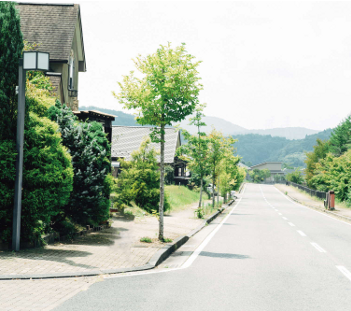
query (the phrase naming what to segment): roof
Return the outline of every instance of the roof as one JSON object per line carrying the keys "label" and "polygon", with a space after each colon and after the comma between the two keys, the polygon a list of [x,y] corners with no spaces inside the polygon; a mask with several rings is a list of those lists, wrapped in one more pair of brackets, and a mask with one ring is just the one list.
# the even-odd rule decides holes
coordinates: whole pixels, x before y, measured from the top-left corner
{"label": "roof", "polygon": [[[30,43],[37,43],[41,45],[36,49],[50,53],[50,60],[60,62],[68,62],[75,32],[80,33],[80,38],[78,38],[79,50],[79,61],[83,61],[85,66],[85,55],[84,48],[80,15],[80,6],[77,4],[55,4],[33,3],[23,3],[21,2],[16,5],[19,10],[21,25],[21,29],[23,34],[23,38]],[[79,29],[75,29],[77,24]],[[85,67],[84,70],[79,71],[85,71]]]}
{"label": "roof", "polygon": [[246,169],[250,169],[250,167],[246,165],[241,162],[239,162],[238,165],[240,167],[242,167]]}
{"label": "roof", "polygon": [[254,167],[260,166],[266,164],[282,164],[282,162],[264,162],[253,166],[251,166],[251,169],[256,168]]}
{"label": "roof", "polygon": [[114,121],[117,116],[104,113],[99,111],[94,110],[90,110],[88,111],[73,111],[74,114],[79,117],[81,116],[86,118],[93,117],[98,117],[103,119],[108,120]]}
{"label": "roof", "polygon": [[[111,157],[124,158],[130,161],[132,152],[139,149],[141,143],[145,137],[149,136],[149,135],[153,127],[127,126],[112,126],[112,138]],[[175,154],[176,150],[180,145],[180,131],[173,128],[165,128],[165,153],[164,162],[169,164],[174,162]],[[151,143],[150,145],[151,149],[153,146],[158,152],[160,149],[160,143]],[[160,156],[156,156],[159,163],[160,161]]]}

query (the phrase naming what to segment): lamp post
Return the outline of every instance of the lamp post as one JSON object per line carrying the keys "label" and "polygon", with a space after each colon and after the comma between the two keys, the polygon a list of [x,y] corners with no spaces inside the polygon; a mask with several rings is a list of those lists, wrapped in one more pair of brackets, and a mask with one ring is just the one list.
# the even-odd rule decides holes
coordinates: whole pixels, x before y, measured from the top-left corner
{"label": "lamp post", "polygon": [[14,202],[13,219],[12,249],[15,251],[19,251],[20,247],[20,238],[21,216],[22,187],[23,171],[23,154],[24,132],[25,101],[26,71],[31,70],[49,71],[49,53],[34,51],[29,51],[27,52],[23,52],[23,59],[19,59],[19,70],[18,93],[18,109],[17,124],[16,147],[17,154],[16,159],[16,167],[15,190]]}

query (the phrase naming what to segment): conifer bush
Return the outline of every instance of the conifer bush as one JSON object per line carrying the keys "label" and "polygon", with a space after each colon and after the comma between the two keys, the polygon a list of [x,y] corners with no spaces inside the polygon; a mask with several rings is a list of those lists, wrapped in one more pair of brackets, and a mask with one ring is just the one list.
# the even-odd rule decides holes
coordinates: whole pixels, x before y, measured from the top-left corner
{"label": "conifer bush", "polygon": [[62,221],[67,217],[76,223],[84,225],[96,225],[108,219],[110,203],[109,198],[112,181],[110,159],[110,145],[103,130],[102,125],[97,122],[79,122],[72,112],[70,108],[56,100],[56,104],[48,110],[48,115],[50,119],[56,121],[59,125],[59,130],[61,134],[63,145],[67,147],[72,157],[72,163],[74,172],[73,185],[73,189],[68,204],[66,204],[59,218],[55,219],[58,222]]}

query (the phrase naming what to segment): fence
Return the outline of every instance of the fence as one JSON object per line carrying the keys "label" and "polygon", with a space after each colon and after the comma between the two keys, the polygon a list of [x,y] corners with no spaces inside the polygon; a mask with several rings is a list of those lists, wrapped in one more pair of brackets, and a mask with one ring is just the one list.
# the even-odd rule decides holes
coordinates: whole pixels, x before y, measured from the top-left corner
{"label": "fence", "polygon": [[297,187],[299,189],[311,195],[312,196],[314,196],[324,200],[326,199],[326,192],[314,190],[304,186],[297,184],[293,182],[286,181],[286,185]]}

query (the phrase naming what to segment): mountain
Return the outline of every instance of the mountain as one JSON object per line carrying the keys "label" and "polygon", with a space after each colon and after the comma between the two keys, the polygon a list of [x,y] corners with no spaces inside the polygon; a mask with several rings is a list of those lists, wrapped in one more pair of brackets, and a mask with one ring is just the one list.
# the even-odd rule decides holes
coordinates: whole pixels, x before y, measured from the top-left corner
{"label": "mountain", "polygon": [[[204,121],[207,125],[203,130],[207,132],[211,132],[212,125],[218,130],[222,131],[225,136],[230,135],[239,140],[234,144],[237,149],[237,154],[241,156],[244,163],[249,163],[253,165],[269,161],[280,161],[291,165],[295,167],[300,166],[304,166],[305,152],[313,151],[313,147],[316,143],[317,138],[324,140],[329,139],[332,129],[328,129],[321,132],[300,127],[275,128],[264,130],[249,130],[217,117],[205,117]],[[112,125],[139,126],[133,115],[119,111],[91,106],[86,107],[82,106],[79,110],[96,110],[117,116]],[[194,134],[196,130],[194,126],[188,126],[188,119],[179,124],[185,129]]]}
{"label": "mountain", "polygon": [[305,166],[304,160],[306,157],[305,152],[313,151],[313,147],[316,143],[317,138],[324,140],[329,139],[332,131],[332,129],[328,129],[316,134],[306,136],[304,139],[290,140],[283,137],[273,137],[270,135],[248,134],[244,135],[233,135],[234,138],[238,139],[234,146],[237,148],[237,154],[243,158],[244,163],[255,165],[263,162],[278,161],[289,164],[295,167],[301,166]]}
{"label": "mountain", "polygon": [[[208,125],[202,129],[209,134],[213,126],[218,130],[222,132],[224,136],[231,135],[253,134],[266,135],[270,135],[274,137],[284,137],[290,140],[295,139],[302,139],[309,135],[315,134],[319,132],[319,131],[309,129],[301,127],[288,127],[284,128],[262,129],[256,129],[250,130],[240,126],[234,124],[221,118],[216,117],[204,116],[204,122]],[[117,116],[116,120],[113,123],[113,125],[120,125],[133,126],[138,125],[133,115],[120,111],[91,106],[83,106],[78,109],[81,110],[96,110]],[[195,133],[197,128],[189,125],[189,117],[180,123],[181,128],[185,129],[191,133]]]}

